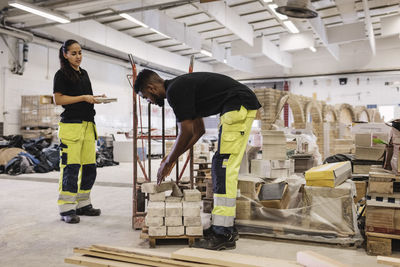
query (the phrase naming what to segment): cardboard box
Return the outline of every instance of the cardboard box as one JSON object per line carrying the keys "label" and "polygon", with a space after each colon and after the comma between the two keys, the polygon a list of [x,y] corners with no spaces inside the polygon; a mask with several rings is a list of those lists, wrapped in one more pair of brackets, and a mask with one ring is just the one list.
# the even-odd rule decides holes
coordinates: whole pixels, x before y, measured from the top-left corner
{"label": "cardboard box", "polygon": [[352,172],[351,169],[351,164],[349,160],[344,162],[339,162],[321,165],[316,167],[314,167],[309,170],[305,172],[306,185],[311,186],[331,187],[335,187],[341,184],[350,177]]}

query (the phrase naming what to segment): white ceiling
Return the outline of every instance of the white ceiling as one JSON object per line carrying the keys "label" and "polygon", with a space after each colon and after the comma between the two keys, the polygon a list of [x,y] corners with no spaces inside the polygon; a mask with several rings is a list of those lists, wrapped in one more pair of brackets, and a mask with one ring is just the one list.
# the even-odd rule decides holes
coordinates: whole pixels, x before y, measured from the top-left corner
{"label": "white ceiling", "polygon": [[[284,47],[294,45],[292,50],[281,51],[282,35],[290,34],[283,22],[275,15],[263,0],[237,0],[215,1],[204,5],[197,1],[145,0],[137,1],[117,0],[27,1],[65,15],[72,20],[71,24],[85,25],[77,28],[67,24],[61,26],[48,20],[11,7],[5,14],[4,20],[6,25],[34,32],[46,33],[60,40],[70,37],[65,33],[99,44],[102,50],[122,53],[127,51],[117,45],[111,46],[109,41],[101,42],[94,37],[86,37],[91,26],[101,24],[103,31],[115,30],[124,35],[113,35],[123,37],[128,36],[142,42],[136,42],[132,52],[137,59],[156,66],[183,72],[187,67],[172,66],[171,61],[183,62],[184,66],[192,54],[196,60],[195,67],[200,66],[201,70],[215,71],[229,74],[237,78],[275,77],[335,73],[340,72],[391,69],[399,69],[400,39],[400,32],[382,33],[382,22],[386,17],[400,16],[399,0],[315,0],[311,3],[318,13],[319,17],[313,20],[297,19],[290,19],[302,33],[311,31],[316,52],[312,52],[307,48],[297,48],[292,40]],[[142,10],[141,12],[126,12],[130,15],[159,31],[162,35],[121,17],[117,12],[131,9]],[[146,55],[136,53],[138,44],[145,47]],[[213,53],[212,57],[201,54],[201,48]],[[286,0],[273,0],[279,5],[284,4]],[[373,31],[373,36],[368,36],[369,25]],[[364,4],[368,7],[369,19],[364,9]],[[373,55],[374,42],[376,47],[376,56]],[[233,49],[231,44],[238,45],[239,49]],[[351,25],[357,28],[350,30]],[[79,32],[75,29],[86,29]],[[249,45],[249,41],[253,42],[253,46]],[[183,35],[181,29],[186,29]],[[162,55],[169,55],[164,59]]]}

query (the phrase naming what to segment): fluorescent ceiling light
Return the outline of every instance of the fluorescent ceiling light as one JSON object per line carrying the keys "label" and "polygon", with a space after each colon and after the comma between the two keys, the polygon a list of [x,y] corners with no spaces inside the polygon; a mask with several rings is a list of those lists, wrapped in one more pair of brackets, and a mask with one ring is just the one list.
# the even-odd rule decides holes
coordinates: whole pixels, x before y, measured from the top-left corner
{"label": "fluorescent ceiling light", "polygon": [[126,13],[120,13],[119,15],[124,18],[134,23],[146,28],[150,28],[147,25],[142,22],[138,20]]}
{"label": "fluorescent ceiling light", "polygon": [[212,57],[212,53],[206,50],[202,49],[200,52],[204,55],[209,56],[207,57]]}
{"label": "fluorescent ceiling light", "polygon": [[266,3],[269,3],[273,1],[274,0],[262,0]]}
{"label": "fluorescent ceiling light", "polygon": [[294,25],[292,21],[288,20],[283,22],[288,29],[291,33],[299,33],[299,31],[295,25]]}
{"label": "fluorescent ceiling light", "polygon": [[170,37],[164,34],[153,28],[150,28],[151,31],[152,29],[152,31],[165,37],[166,38],[170,38]]}
{"label": "fluorescent ceiling light", "polygon": [[227,59],[224,59],[223,61],[226,65],[227,63]]}
{"label": "fluorescent ceiling light", "polygon": [[60,14],[58,14],[50,10],[44,8],[38,7],[34,5],[20,1],[9,1],[8,3],[9,5],[22,10],[35,14],[60,23],[69,23],[70,21],[67,17]]}
{"label": "fluorescent ceiling light", "polygon": [[312,46],[308,48],[313,52],[316,52],[316,48]]}
{"label": "fluorescent ceiling light", "polygon": [[276,12],[276,10],[275,9],[279,6],[276,4],[269,4],[268,6],[272,12],[281,20],[285,20],[289,18],[285,15],[279,14],[281,13]]}

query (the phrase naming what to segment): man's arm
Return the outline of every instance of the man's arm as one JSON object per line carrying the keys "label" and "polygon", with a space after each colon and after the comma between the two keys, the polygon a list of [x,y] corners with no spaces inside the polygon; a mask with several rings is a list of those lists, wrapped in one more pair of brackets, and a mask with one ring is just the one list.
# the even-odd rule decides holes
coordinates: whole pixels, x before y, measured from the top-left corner
{"label": "man's arm", "polygon": [[203,119],[200,117],[193,120],[193,125],[192,130],[193,128],[193,133],[192,138],[185,149],[184,152],[193,147],[193,146],[200,138],[205,132],[205,129]]}
{"label": "man's arm", "polygon": [[179,133],[172,149],[172,150],[165,160],[162,161],[160,168],[158,172],[158,183],[161,183],[164,177],[169,174],[169,169],[173,167],[174,163],[178,158],[181,155],[187,150],[192,147],[205,132],[204,125],[202,118],[197,118],[193,120],[186,120],[178,123]]}

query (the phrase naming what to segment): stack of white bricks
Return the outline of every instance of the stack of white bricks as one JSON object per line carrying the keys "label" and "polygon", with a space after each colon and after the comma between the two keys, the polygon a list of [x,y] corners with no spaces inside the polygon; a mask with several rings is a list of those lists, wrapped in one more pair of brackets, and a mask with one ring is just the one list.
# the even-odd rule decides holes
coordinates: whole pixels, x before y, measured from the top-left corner
{"label": "stack of white bricks", "polygon": [[170,196],[166,197],[166,192],[157,192],[157,190],[161,190],[155,184],[153,189],[149,185],[143,190],[149,193],[149,203],[147,207],[147,213],[145,221],[146,224],[149,228],[149,236],[181,236],[185,235],[190,236],[202,236],[203,231],[200,214],[201,198],[201,193],[197,190],[183,190],[183,202],[182,197]]}

